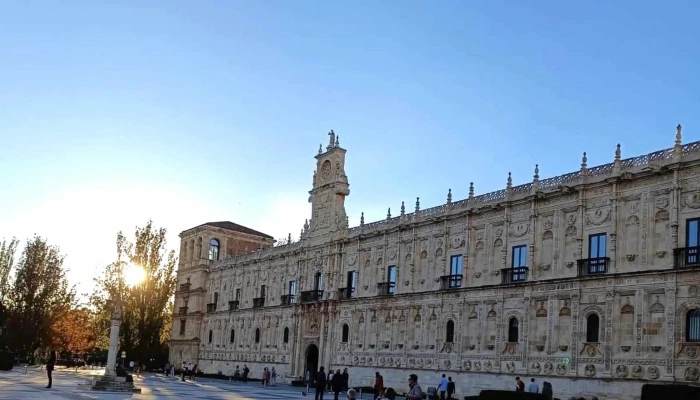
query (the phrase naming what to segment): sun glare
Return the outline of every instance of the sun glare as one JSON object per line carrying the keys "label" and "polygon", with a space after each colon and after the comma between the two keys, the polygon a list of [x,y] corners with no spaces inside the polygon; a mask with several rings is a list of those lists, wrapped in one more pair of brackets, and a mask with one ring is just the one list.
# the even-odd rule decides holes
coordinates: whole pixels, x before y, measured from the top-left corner
{"label": "sun glare", "polygon": [[126,284],[131,287],[138,285],[144,281],[146,277],[145,271],[142,267],[132,264],[127,264],[123,270],[124,280]]}

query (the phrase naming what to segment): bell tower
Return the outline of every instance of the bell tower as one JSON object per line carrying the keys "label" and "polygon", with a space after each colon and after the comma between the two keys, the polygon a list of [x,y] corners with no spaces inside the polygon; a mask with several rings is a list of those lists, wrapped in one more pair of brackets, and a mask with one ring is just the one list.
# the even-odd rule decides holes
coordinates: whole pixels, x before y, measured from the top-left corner
{"label": "bell tower", "polygon": [[316,158],[317,162],[313,177],[313,186],[310,192],[309,201],[312,205],[312,216],[306,237],[312,238],[326,236],[330,234],[347,234],[348,224],[344,203],[346,197],[350,194],[348,179],[344,170],[346,150],[339,146],[339,138],[332,129],[329,133],[329,143],[324,152],[321,144]]}

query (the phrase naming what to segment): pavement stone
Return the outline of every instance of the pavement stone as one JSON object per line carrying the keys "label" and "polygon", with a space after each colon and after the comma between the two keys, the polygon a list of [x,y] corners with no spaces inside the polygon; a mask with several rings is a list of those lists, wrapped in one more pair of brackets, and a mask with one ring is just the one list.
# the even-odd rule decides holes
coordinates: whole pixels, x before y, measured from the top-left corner
{"label": "pavement stone", "polygon": [[[25,374],[22,368],[11,371],[0,371],[0,400],[103,400],[124,400],[128,399],[149,400],[177,399],[198,400],[237,400],[256,399],[265,400],[312,399],[312,396],[303,396],[300,388],[284,385],[264,388],[258,383],[232,383],[225,381],[200,379],[196,382],[182,382],[176,378],[166,377],[161,374],[148,374],[134,378],[136,386],[142,388],[142,394],[106,393],[89,391],[77,386],[89,380],[92,376],[104,374],[104,370],[56,370],[53,374],[53,389],[45,389],[47,382],[45,371],[30,367]],[[333,400],[332,394],[326,394],[323,400]]]}

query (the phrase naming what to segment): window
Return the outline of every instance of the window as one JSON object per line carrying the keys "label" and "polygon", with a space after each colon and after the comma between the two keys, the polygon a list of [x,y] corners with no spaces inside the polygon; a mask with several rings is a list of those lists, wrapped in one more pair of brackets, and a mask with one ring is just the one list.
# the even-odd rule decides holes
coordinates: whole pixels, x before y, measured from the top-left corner
{"label": "window", "polygon": [[450,275],[462,275],[463,258],[462,255],[452,255],[451,260]]}
{"label": "window", "polygon": [[586,330],[586,342],[591,343],[599,343],[599,318],[597,314],[593,313],[588,315],[587,319]]}
{"label": "window", "polygon": [[343,343],[347,343],[349,339],[349,328],[348,324],[343,324],[342,329],[342,341]]}
{"label": "window", "polygon": [[319,291],[323,290],[323,276],[321,272],[317,272],[315,276],[314,286],[314,290]]}
{"label": "window", "polygon": [[184,335],[186,330],[186,321],[185,319],[181,319],[180,322],[180,326],[179,331],[180,335]]}
{"label": "window", "polygon": [[213,331],[211,330],[209,330],[208,338],[208,342],[211,343],[212,343],[213,337]]}
{"label": "window", "polygon": [[258,328],[256,328],[255,335],[255,343],[259,343],[260,341],[260,329]]}
{"label": "window", "polygon": [[521,245],[519,246],[514,246],[512,253],[512,268],[516,268],[527,267],[527,245]]}
{"label": "window", "polygon": [[288,300],[290,304],[296,303],[296,297],[297,287],[296,282],[297,281],[293,280],[289,282],[288,292],[289,298],[289,300]]}
{"label": "window", "polygon": [[260,298],[265,298],[266,292],[266,285],[261,285],[260,290]]}
{"label": "window", "polygon": [[606,273],[606,234],[604,233],[589,235],[589,251],[588,272],[589,274],[602,273]]}
{"label": "window", "polygon": [[686,324],[686,342],[700,342],[700,310],[696,309],[695,310],[691,310],[687,313]]}
{"label": "window", "polygon": [[241,289],[236,289],[235,296],[235,300],[240,302],[241,296]]}
{"label": "window", "polygon": [[685,261],[686,265],[691,265],[700,263],[700,254],[699,250],[700,244],[700,219],[696,218],[687,220],[686,225],[686,257]]}
{"label": "window", "polygon": [[518,330],[519,326],[519,322],[517,318],[515,317],[511,317],[508,323],[508,342],[511,343],[517,343],[519,340],[519,332]]}
{"label": "window", "polygon": [[210,241],[209,252],[209,260],[218,260],[219,258],[219,242],[217,239],[213,239]]}
{"label": "window", "polygon": [[357,279],[357,272],[355,271],[349,271],[347,274],[347,297],[349,298],[354,297],[355,291],[356,291]]}
{"label": "window", "polygon": [[214,293],[214,298],[213,302],[215,306],[216,309],[218,305],[219,293],[217,292]]}
{"label": "window", "polygon": [[283,343],[288,343],[289,341],[289,328],[287,327],[284,328],[283,337]]}
{"label": "window", "polygon": [[447,321],[446,330],[446,337],[445,341],[451,344],[454,340],[454,322],[453,320],[449,320]]}
{"label": "window", "polygon": [[388,271],[388,293],[390,294],[394,294],[396,289],[396,278],[397,280],[396,271],[396,266],[389,266]]}
{"label": "window", "polygon": [[235,339],[235,330],[233,329],[231,329],[230,334],[230,343],[234,343]]}

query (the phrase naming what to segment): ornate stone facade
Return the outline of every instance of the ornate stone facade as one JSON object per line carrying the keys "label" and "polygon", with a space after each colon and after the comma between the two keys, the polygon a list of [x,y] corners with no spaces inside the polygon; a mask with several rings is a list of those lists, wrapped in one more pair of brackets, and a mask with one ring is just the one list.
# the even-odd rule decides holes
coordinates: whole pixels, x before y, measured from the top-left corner
{"label": "ornate stone facade", "polygon": [[[407,213],[403,204],[397,216],[348,228],[344,205],[349,185],[344,170],[345,154],[333,132],[327,149],[319,149],[311,193],[312,217],[303,229],[300,241],[222,260],[197,260],[180,264],[178,280],[196,279],[202,297],[213,303],[213,292],[222,294],[208,311],[201,302],[195,316],[175,312],[171,360],[196,362],[204,372],[231,374],[236,366],[248,365],[257,378],[264,366],[273,367],[287,380],[300,379],[307,369],[349,367],[352,386],[369,384],[375,371],[382,371],[387,385],[404,389],[407,373],[417,373],[426,386],[434,385],[442,372],[455,378],[460,396],[488,388],[512,388],[515,375],[552,382],[557,397],[585,393],[618,399],[637,397],[645,381],[674,381],[697,382],[700,377],[700,333],[688,331],[688,316],[699,307],[700,267],[696,218],[700,218],[700,142],[682,145],[679,125],[674,147],[639,157],[622,159],[619,145],[612,163],[588,168],[585,153],[579,171],[541,181],[536,167],[533,182],[513,187],[510,174],[505,189],[477,196],[472,185],[467,199],[453,202],[449,192],[446,204],[423,210],[417,200],[414,213]],[[181,338],[177,331],[179,320],[187,321],[186,337]],[[215,231],[203,230],[194,235],[206,239],[217,237]],[[237,308],[227,307],[240,289],[243,295]],[[192,241],[192,234],[184,232],[183,247]],[[182,293],[176,295],[176,312],[182,305]]]}

